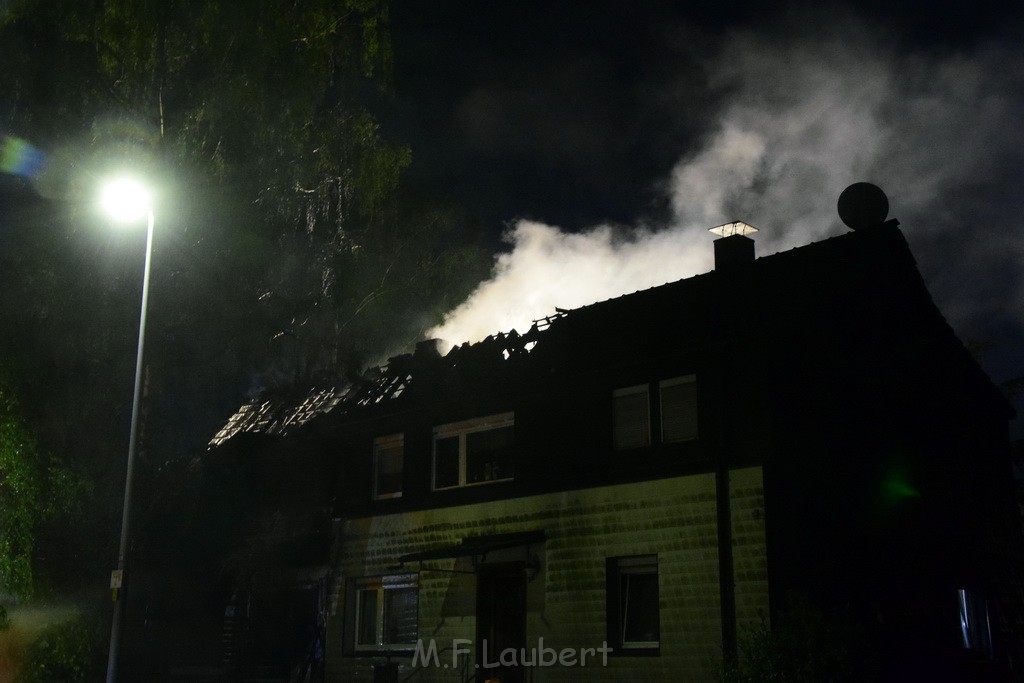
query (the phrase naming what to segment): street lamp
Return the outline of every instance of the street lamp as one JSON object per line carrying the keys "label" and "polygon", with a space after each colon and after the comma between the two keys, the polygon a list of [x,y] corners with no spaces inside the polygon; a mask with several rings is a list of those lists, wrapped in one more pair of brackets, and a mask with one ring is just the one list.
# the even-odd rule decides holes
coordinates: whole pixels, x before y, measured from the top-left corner
{"label": "street lamp", "polygon": [[133,398],[121,527],[117,569],[113,572],[111,577],[114,605],[106,679],[107,683],[115,682],[124,607],[124,601],[119,599],[118,593],[123,581],[129,533],[134,460],[136,451],[142,378],[144,338],[147,309],[154,221],[151,196],[147,189],[136,181],[126,178],[118,178],[107,183],[102,189],[101,204],[105,212],[116,221],[122,223],[136,222],[145,217],[147,221],[147,233]]}

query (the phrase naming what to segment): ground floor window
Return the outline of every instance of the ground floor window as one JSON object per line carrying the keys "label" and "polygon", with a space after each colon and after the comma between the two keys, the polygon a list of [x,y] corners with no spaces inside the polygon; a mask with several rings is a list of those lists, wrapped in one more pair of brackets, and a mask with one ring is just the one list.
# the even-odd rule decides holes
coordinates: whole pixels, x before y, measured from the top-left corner
{"label": "ground floor window", "polygon": [[986,658],[991,658],[992,654],[990,630],[987,605],[983,595],[978,591],[967,589],[958,589],[957,594],[958,598],[961,639],[963,648],[974,651]]}
{"label": "ground floor window", "polygon": [[346,621],[350,637],[346,638],[347,649],[355,651],[404,650],[414,648],[418,635],[418,586],[416,574],[399,576],[367,577],[351,580],[347,588]]}
{"label": "ground floor window", "polygon": [[639,651],[654,653],[660,646],[660,621],[658,568],[657,555],[634,556],[609,558],[606,562],[608,631],[608,643],[617,651]]}

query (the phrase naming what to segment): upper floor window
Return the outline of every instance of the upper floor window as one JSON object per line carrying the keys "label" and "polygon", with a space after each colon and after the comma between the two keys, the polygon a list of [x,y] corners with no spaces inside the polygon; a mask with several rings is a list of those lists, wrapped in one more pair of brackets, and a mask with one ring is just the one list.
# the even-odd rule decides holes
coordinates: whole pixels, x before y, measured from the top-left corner
{"label": "upper floor window", "polygon": [[362,578],[351,581],[347,593],[346,619],[350,625],[352,636],[350,642],[351,648],[357,651],[384,650],[401,650],[408,649],[415,645],[418,634],[418,585],[416,575],[398,575],[393,576]]}
{"label": "upper floor window", "polygon": [[660,426],[659,438],[661,443],[681,442],[697,438],[697,409],[696,376],[692,374],[659,381],[657,385],[657,393],[652,395],[652,385],[642,384],[613,390],[613,444],[615,449],[622,450],[650,446],[652,439],[652,403]]}
{"label": "upper floor window", "polygon": [[659,381],[662,441],[668,443],[692,440],[698,437],[696,375],[690,375]]}
{"label": "upper floor window", "polygon": [[433,489],[437,490],[512,479],[514,472],[514,413],[511,412],[434,427]]}
{"label": "upper floor window", "polygon": [[650,445],[650,412],[649,389],[647,384],[643,384],[614,390],[613,395],[613,442],[616,449],[626,449],[642,447]]}
{"label": "upper floor window", "polygon": [[402,481],[404,450],[404,438],[403,433],[375,438],[373,445],[373,495],[375,499],[400,498],[402,494]]}

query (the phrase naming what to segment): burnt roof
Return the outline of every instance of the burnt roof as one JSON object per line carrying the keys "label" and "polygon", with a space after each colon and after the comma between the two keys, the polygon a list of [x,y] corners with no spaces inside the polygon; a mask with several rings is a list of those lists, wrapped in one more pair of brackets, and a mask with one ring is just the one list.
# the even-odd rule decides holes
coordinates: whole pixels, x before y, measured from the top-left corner
{"label": "burnt roof", "polygon": [[[210,442],[211,447],[221,445],[239,433],[287,434],[319,416],[390,410],[414,396],[422,384],[432,395],[447,383],[465,388],[476,377],[502,376],[511,381],[543,376],[537,366],[550,366],[556,357],[582,366],[618,354],[651,354],[728,344],[738,348],[784,337],[792,344],[821,327],[870,325],[869,321],[887,320],[916,327],[950,352],[945,357],[973,376],[972,382],[987,392],[1009,418],[1013,411],[966,351],[931,299],[898,223],[893,220],[874,228],[845,234],[760,258],[742,267],[713,271],[555,314],[536,322],[527,332],[496,333],[479,342],[457,345],[442,357],[431,343],[419,343],[415,352],[394,357],[385,366],[370,369],[355,384],[313,388],[296,396],[267,397],[244,404]],[[878,317],[878,310],[889,308],[891,315]],[[877,336],[893,333],[885,329],[873,331]],[[638,329],[648,330],[638,338]]]}
{"label": "burnt roof", "polygon": [[535,325],[526,333],[521,335],[516,331],[492,335],[477,343],[455,346],[444,357],[422,344],[417,352],[394,357],[384,366],[371,368],[356,382],[340,386],[312,388],[302,395],[279,395],[265,396],[242,405],[210,442],[210,446],[219,446],[239,433],[260,433],[272,435],[284,435],[307,423],[315,417],[330,413],[338,415],[371,410],[388,405],[407,397],[425,374],[433,375],[482,371],[489,367],[508,364],[516,365],[524,360],[543,335],[544,326]]}

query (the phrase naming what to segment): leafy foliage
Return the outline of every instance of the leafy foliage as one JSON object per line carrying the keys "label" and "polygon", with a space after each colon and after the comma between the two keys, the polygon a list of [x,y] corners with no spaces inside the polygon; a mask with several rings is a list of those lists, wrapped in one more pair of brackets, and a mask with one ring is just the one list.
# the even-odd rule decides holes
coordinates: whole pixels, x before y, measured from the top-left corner
{"label": "leafy foliage", "polygon": [[[178,275],[169,287],[206,290],[199,299],[217,323],[229,318],[227,335],[264,345],[284,333],[300,341],[300,376],[330,368],[341,372],[352,350],[372,342],[351,321],[381,310],[363,303],[378,289],[378,270],[387,271],[394,246],[395,197],[401,173],[411,160],[409,149],[386,142],[369,107],[385,98],[390,55],[386,5],[376,0],[308,0],[301,3],[261,0],[245,3],[110,0],[94,3],[23,0],[9,15],[1,37],[5,60],[16,65],[0,77],[5,93],[14,93],[6,123],[30,139],[51,141],[50,174],[39,181],[43,191],[72,199],[91,196],[93,179],[106,168],[128,164],[161,183],[161,201],[157,209],[160,237],[175,251],[154,276]],[[162,311],[166,326],[197,328],[195,309]],[[54,55],[54,70],[24,56],[42,51]],[[209,292],[226,273],[231,279],[212,302]],[[344,330],[342,340],[323,338]],[[416,244],[433,252],[437,244]],[[352,273],[373,273],[358,281]],[[242,353],[260,353],[259,345]]]}
{"label": "leafy foliage", "polygon": [[47,627],[29,647],[20,683],[52,683],[57,680],[66,683],[88,683],[102,678],[104,664],[101,629],[81,616]]}
{"label": "leafy foliage", "polygon": [[740,659],[736,666],[723,672],[722,683],[815,683],[821,681],[868,681],[878,679],[880,662],[877,644],[872,640],[858,618],[842,611],[830,613],[806,601],[798,600],[771,626],[765,621],[740,630],[738,641]]}
{"label": "leafy foliage", "polygon": [[[33,360],[41,350],[61,355],[51,366],[80,365],[77,354],[114,370],[94,395],[121,396],[131,375],[131,334],[137,313],[139,244],[126,238],[97,238],[107,229],[88,212],[96,180],[109,169],[129,166],[159,185],[148,355],[151,405],[144,435],[164,456],[196,448],[246,389],[257,390],[344,376],[415,340],[476,282],[489,264],[474,239],[474,226],[452,209],[401,195],[401,174],[411,161],[410,149],[386,140],[373,110],[386,106],[390,51],[385,0],[255,0],[251,3],[157,0],[20,0],[0,20],[0,56],[7,68],[0,72],[0,123],[50,152],[47,170],[37,183],[40,193],[67,202],[44,218],[39,204],[24,207],[17,277],[11,287],[24,295],[4,302],[45,301],[45,308],[13,312],[25,320],[17,337],[6,341],[29,361],[22,387],[38,381],[50,371]],[[103,425],[80,400],[63,414],[81,413],[83,424]],[[88,256],[68,256],[86,244]],[[48,394],[34,400],[52,404]]]}
{"label": "leafy foliage", "polygon": [[44,459],[21,413],[20,406],[9,382],[0,378],[0,507],[4,512],[0,528],[0,596],[27,598],[33,594],[33,553],[37,528],[41,523],[58,515],[73,512],[88,489],[87,482],[67,468],[57,458]]}
{"label": "leafy foliage", "polygon": [[[472,222],[451,207],[405,193],[401,176],[413,159],[410,149],[387,138],[378,114],[388,105],[391,52],[387,0],[256,0],[232,3],[210,0],[14,0],[0,16],[0,125],[48,153],[48,164],[33,186],[46,201],[0,202],[0,320],[0,342],[41,448],[87,472],[97,491],[73,524],[49,525],[36,539],[53,570],[80,573],[83,585],[97,585],[113,560],[122,489],[139,303],[142,237],[113,231],[91,211],[96,181],[110,171],[130,168],[156,185],[155,232],[132,547],[138,565],[159,552],[191,566],[175,507],[174,493],[196,483],[184,457],[198,451],[245,394],[319,382],[344,383],[346,375],[409,345],[463,297],[489,267]],[[55,471],[38,477],[75,488]],[[192,515],[197,527],[205,527],[210,508]],[[251,510],[254,521],[276,510]],[[172,537],[183,547],[164,549]]]}
{"label": "leafy foliage", "polygon": [[0,530],[0,586],[5,594],[26,597],[32,593],[31,554],[40,493],[40,485],[37,474],[37,451],[35,443],[17,412],[18,404],[9,390],[0,393],[0,504],[4,510],[3,526]]}

